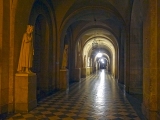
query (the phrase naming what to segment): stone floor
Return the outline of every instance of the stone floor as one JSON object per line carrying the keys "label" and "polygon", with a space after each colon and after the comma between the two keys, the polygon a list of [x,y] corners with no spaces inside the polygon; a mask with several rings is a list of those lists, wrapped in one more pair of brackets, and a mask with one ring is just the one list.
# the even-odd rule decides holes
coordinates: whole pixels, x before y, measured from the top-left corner
{"label": "stone floor", "polygon": [[141,120],[139,116],[135,111],[127,99],[125,94],[124,93],[118,86],[117,82],[108,74],[103,70],[102,70],[76,83],[73,83],[67,91],[60,91],[44,99],[39,102],[37,108],[36,108],[28,113],[18,113],[11,115],[9,115],[7,119],[10,120]]}

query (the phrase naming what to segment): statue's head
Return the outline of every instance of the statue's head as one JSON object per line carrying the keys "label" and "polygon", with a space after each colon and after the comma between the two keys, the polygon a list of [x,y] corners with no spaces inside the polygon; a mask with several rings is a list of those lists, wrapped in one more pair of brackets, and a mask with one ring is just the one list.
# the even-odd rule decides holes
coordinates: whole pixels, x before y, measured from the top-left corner
{"label": "statue's head", "polygon": [[33,32],[34,26],[30,25],[27,25],[27,33],[29,34]]}
{"label": "statue's head", "polygon": [[68,49],[68,44],[67,46],[66,44],[64,49]]}

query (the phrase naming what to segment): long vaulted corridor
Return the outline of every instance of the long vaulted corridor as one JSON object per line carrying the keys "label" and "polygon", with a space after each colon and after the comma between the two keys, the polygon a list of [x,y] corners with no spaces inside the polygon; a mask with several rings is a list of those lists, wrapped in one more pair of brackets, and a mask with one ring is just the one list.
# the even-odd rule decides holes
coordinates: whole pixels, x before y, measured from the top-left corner
{"label": "long vaulted corridor", "polygon": [[134,120],[138,119],[145,120],[160,120],[160,45],[160,0],[0,0],[0,120],[9,119],[13,119],[44,120],[49,119],[53,120],[62,119],[99,119],[103,120],[114,119]]}
{"label": "long vaulted corridor", "polygon": [[60,91],[44,99],[39,102],[37,108],[34,109],[28,113],[17,113],[8,117],[8,120],[20,120],[24,119],[29,120],[49,120],[47,119],[54,120],[140,120],[140,119],[137,114],[132,107],[126,97],[126,96],[118,86],[116,82],[105,70],[101,70],[101,71],[91,75],[77,83],[77,82],[72,84],[67,91]]}

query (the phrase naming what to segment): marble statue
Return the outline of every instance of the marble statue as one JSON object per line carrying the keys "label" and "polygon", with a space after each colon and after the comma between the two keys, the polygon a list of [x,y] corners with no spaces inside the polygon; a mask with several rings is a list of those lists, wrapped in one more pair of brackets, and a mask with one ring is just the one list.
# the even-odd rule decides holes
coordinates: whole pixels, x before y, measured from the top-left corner
{"label": "marble statue", "polygon": [[90,67],[90,57],[88,57],[87,66]]}
{"label": "marble statue", "polygon": [[17,71],[20,72],[30,73],[31,72],[30,69],[32,67],[32,63],[34,51],[33,46],[33,39],[32,35],[33,29],[34,27],[30,25],[27,25],[27,29],[23,36],[21,47],[20,55],[19,60],[18,67]]}
{"label": "marble statue", "polygon": [[65,45],[64,51],[63,53],[63,57],[62,61],[63,59],[62,64],[62,69],[66,69],[67,68],[68,60],[68,45]]}
{"label": "marble statue", "polygon": [[90,58],[90,67],[92,67],[92,58]]}

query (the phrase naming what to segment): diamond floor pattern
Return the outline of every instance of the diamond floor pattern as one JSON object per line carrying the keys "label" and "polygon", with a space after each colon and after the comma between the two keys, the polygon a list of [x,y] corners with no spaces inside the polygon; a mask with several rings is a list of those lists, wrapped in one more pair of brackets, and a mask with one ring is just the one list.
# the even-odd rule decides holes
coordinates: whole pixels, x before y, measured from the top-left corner
{"label": "diamond floor pattern", "polygon": [[16,113],[7,117],[7,120],[140,120],[140,119],[126,98],[122,91],[118,88],[117,84],[113,78],[103,70],[101,71],[96,73],[84,79],[81,79],[81,81],[76,83],[73,83],[67,91],[60,91],[38,102],[38,106],[34,109],[28,113]]}

